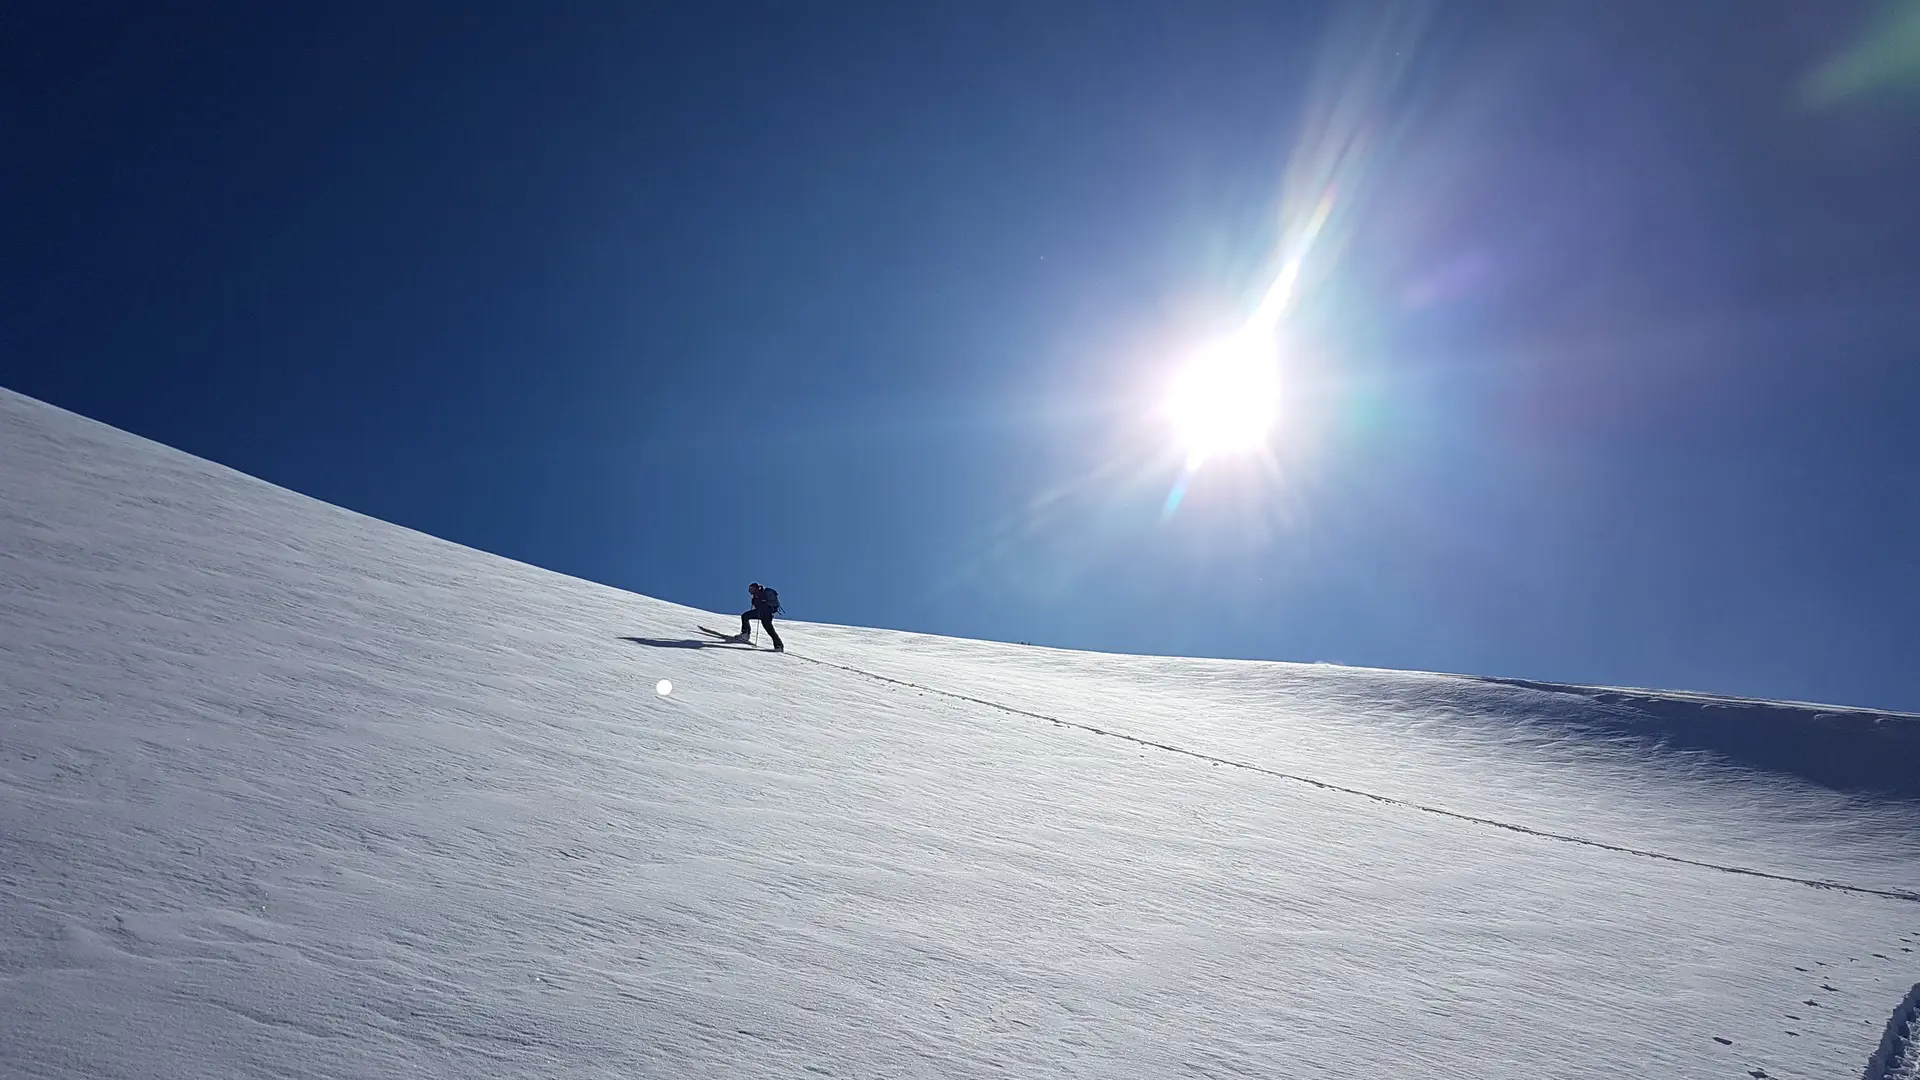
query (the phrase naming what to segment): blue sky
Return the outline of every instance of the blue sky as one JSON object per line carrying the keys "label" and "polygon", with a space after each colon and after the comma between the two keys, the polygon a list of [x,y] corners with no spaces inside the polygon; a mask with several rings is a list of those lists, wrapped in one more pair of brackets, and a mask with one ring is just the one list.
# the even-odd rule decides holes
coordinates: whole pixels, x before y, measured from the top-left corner
{"label": "blue sky", "polygon": [[[794,617],[1092,648],[1357,663],[1920,708],[1920,366],[1920,99],[1883,65],[1843,66],[1880,34],[1868,5],[1452,5],[1425,20],[1309,5],[742,5],[715,12],[623,5],[343,5],[320,12],[236,4],[183,12],[59,4],[10,12],[0,48],[8,163],[0,173],[0,384],[367,513],[540,565],[714,610],[738,610],[750,578],[776,584]],[[1329,154],[1343,162],[1335,212],[1284,324],[1289,385],[1273,458],[1209,461],[1171,517],[1160,513],[1181,457],[1150,414],[1178,361],[1241,322],[1273,278],[1283,228],[1324,185]]]}

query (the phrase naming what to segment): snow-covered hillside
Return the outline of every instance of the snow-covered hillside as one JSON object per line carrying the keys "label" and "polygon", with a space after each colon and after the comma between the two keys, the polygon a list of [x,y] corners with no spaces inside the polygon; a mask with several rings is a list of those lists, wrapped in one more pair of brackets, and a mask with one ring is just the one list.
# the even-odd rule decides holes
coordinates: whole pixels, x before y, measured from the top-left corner
{"label": "snow-covered hillside", "polygon": [[520,565],[336,509],[26,399],[0,392],[0,1075],[78,1077],[1336,1077],[1913,1077],[1920,939],[1920,720],[1846,710],[1332,667],[1091,655],[794,623],[787,655],[715,644],[693,630],[713,616]]}

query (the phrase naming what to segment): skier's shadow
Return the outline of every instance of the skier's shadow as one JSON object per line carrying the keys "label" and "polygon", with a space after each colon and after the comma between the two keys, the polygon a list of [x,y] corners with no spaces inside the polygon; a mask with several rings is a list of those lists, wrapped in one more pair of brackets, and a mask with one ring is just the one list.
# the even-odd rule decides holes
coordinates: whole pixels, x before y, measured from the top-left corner
{"label": "skier's shadow", "polygon": [[655,648],[701,649],[709,648],[738,649],[746,646],[710,639],[664,639],[629,636],[622,636],[619,640]]}

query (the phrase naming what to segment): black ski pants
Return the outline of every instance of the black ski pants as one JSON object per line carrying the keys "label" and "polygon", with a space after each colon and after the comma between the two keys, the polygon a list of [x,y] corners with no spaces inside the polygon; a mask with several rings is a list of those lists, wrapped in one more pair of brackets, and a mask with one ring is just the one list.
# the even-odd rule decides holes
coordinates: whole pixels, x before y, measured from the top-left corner
{"label": "black ski pants", "polygon": [[742,637],[750,632],[750,623],[757,619],[765,629],[775,649],[784,651],[783,643],[773,625],[773,611],[756,606],[741,615]]}

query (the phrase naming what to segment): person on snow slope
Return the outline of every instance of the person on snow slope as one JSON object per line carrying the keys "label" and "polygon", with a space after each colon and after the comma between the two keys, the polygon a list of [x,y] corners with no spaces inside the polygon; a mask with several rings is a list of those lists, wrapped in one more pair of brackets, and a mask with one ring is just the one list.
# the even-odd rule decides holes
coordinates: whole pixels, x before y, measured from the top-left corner
{"label": "person on snow slope", "polygon": [[755,582],[749,585],[749,592],[752,599],[752,607],[742,614],[740,640],[751,641],[751,621],[758,620],[765,629],[775,651],[784,651],[783,642],[773,625],[773,616],[781,610],[777,591]]}

